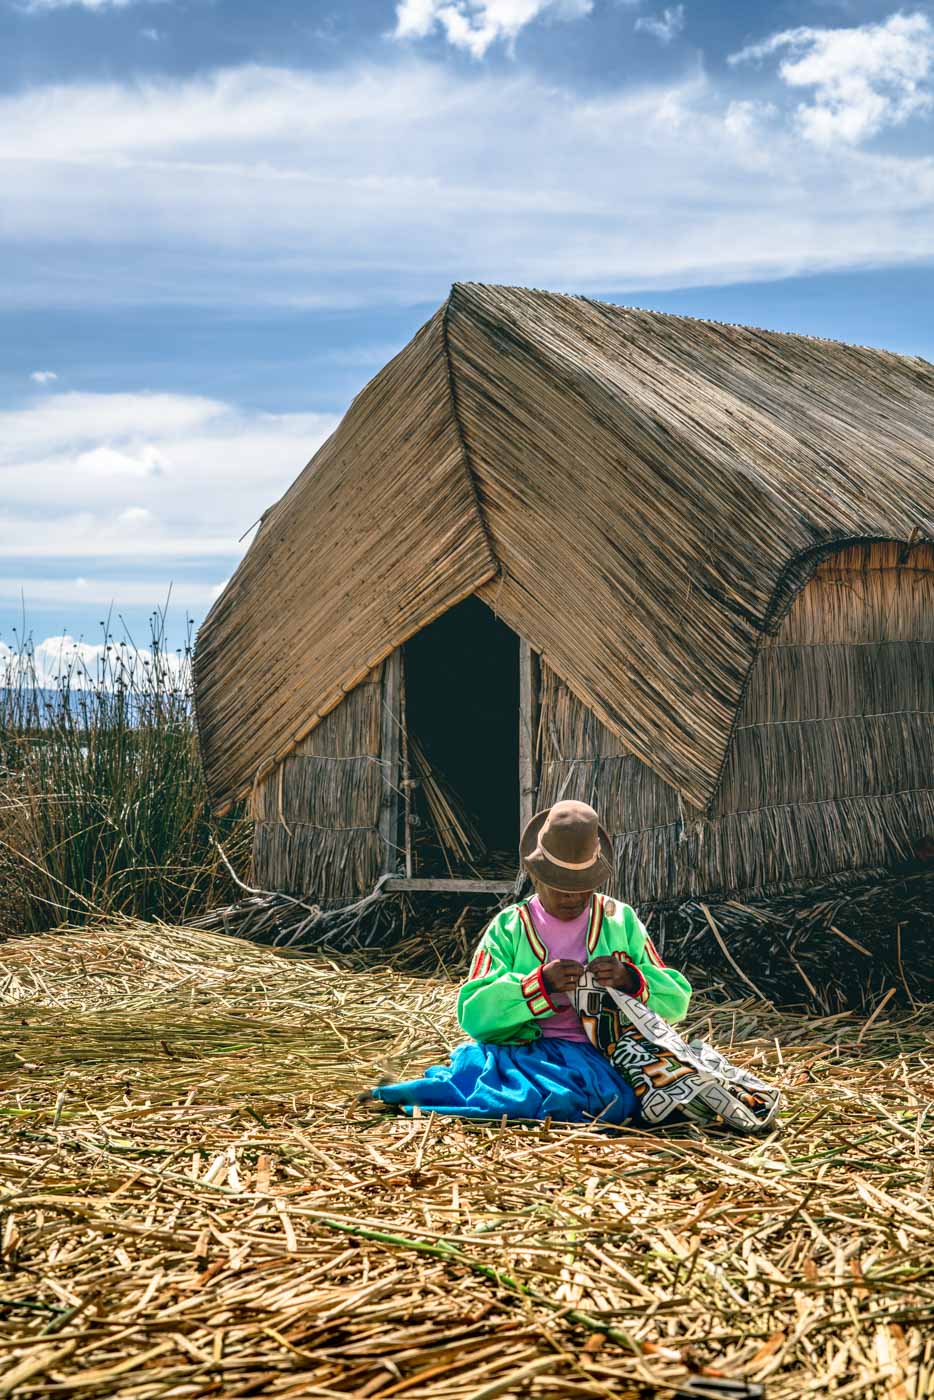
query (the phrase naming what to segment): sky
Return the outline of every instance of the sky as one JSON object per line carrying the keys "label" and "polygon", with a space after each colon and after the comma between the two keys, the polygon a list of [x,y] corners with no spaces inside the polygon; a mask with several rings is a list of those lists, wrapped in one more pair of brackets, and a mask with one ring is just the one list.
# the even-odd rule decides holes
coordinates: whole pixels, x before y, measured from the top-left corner
{"label": "sky", "polygon": [[934,357],[934,0],[897,7],[872,0],[683,0],[223,0],[0,0],[0,583],[0,649],[31,633],[45,657],[78,639],[94,648],[103,621],[143,642],[152,610],[168,604],[172,645],[203,618],[249,542],[251,527],[313,455],[359,390],[429,317],[456,279],[499,282],[583,293],[619,303],[844,339]]}

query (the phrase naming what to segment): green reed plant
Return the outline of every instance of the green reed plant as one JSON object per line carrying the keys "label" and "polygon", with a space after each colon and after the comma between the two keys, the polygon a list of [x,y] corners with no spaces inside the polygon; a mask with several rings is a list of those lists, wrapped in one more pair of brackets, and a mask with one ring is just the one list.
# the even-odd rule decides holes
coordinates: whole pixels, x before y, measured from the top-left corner
{"label": "green reed plant", "polygon": [[192,703],[190,630],[185,646],[173,652],[165,647],[165,614],[152,614],[152,634],[146,649],[137,648],[128,637],[115,642],[105,626],[103,643],[89,664],[75,647],[64,648],[53,677],[40,674],[33,644],[21,641],[0,669],[0,932],[34,932],[62,923],[120,914],[178,922],[214,903],[235,897],[236,888],[217,848],[219,840],[236,868],[247,869],[251,836],[250,823],[238,815],[219,821],[210,812],[199,756]]}

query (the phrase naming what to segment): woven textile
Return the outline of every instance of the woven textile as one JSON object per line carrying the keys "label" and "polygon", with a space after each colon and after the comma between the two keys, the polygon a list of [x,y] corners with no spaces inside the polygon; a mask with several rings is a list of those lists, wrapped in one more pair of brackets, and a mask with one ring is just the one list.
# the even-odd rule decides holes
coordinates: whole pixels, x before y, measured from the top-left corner
{"label": "woven textile", "polygon": [[636,1096],[642,1121],[647,1127],[658,1126],[676,1114],[705,1125],[722,1125],[742,1133],[759,1133],[771,1125],[780,1107],[780,1094],[755,1076],[732,1065],[719,1051],[701,1041],[685,1042],[670,1025],[636,999],[611,988],[599,987],[591,972],[586,972],[573,996],[582,1023],[592,1042],[607,1058]]}

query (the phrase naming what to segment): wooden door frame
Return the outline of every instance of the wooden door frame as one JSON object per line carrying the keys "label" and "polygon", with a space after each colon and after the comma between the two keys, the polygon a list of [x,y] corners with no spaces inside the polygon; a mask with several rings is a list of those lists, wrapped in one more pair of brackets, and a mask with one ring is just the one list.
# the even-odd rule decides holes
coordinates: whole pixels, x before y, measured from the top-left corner
{"label": "wooden door frame", "polygon": [[384,876],[398,872],[403,846],[400,841],[402,814],[401,736],[404,720],[402,682],[402,648],[397,648],[384,660],[382,678],[381,755],[382,791],[378,829],[383,845],[382,871]]}
{"label": "wooden door frame", "polygon": [[[405,699],[403,650],[400,646],[387,658],[383,666],[382,695],[381,752],[383,783],[379,828],[384,847],[383,888],[389,891],[472,893],[498,895],[513,892],[514,882],[490,880],[413,878],[411,868],[411,846],[407,815],[408,803],[402,800],[405,778],[402,755],[405,720]],[[517,720],[519,732],[518,794],[520,832],[536,810],[538,787],[536,749],[536,734],[538,719],[539,666],[537,655],[523,638],[518,637],[519,705]]]}
{"label": "wooden door frame", "polygon": [[536,811],[539,786],[537,769],[536,740],[538,719],[539,671],[538,655],[521,636],[519,642],[519,821],[520,833]]}

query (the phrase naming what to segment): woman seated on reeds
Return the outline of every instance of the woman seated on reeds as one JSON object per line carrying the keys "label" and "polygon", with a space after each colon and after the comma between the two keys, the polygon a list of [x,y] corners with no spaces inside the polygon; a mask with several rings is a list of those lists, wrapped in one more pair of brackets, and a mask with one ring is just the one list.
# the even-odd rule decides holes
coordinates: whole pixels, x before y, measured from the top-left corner
{"label": "woman seated on reeds", "polygon": [[373,1095],[385,1104],[474,1118],[521,1118],[581,1122],[596,1118],[615,1126],[637,1117],[636,1095],[604,1055],[591,1044],[569,996],[587,968],[602,987],[614,987],[636,998],[671,1023],[685,1016],[692,990],[682,974],[665,966],[632,907],[597,892],[611,874],[611,841],[592,807],[568,800],[532,817],[520,840],[521,858],[536,890],[533,897],[498,914],[484,934],[457,1002],[460,1026],[473,1040],[455,1050],[449,1065],[431,1067],[422,1079],[375,1088]]}

